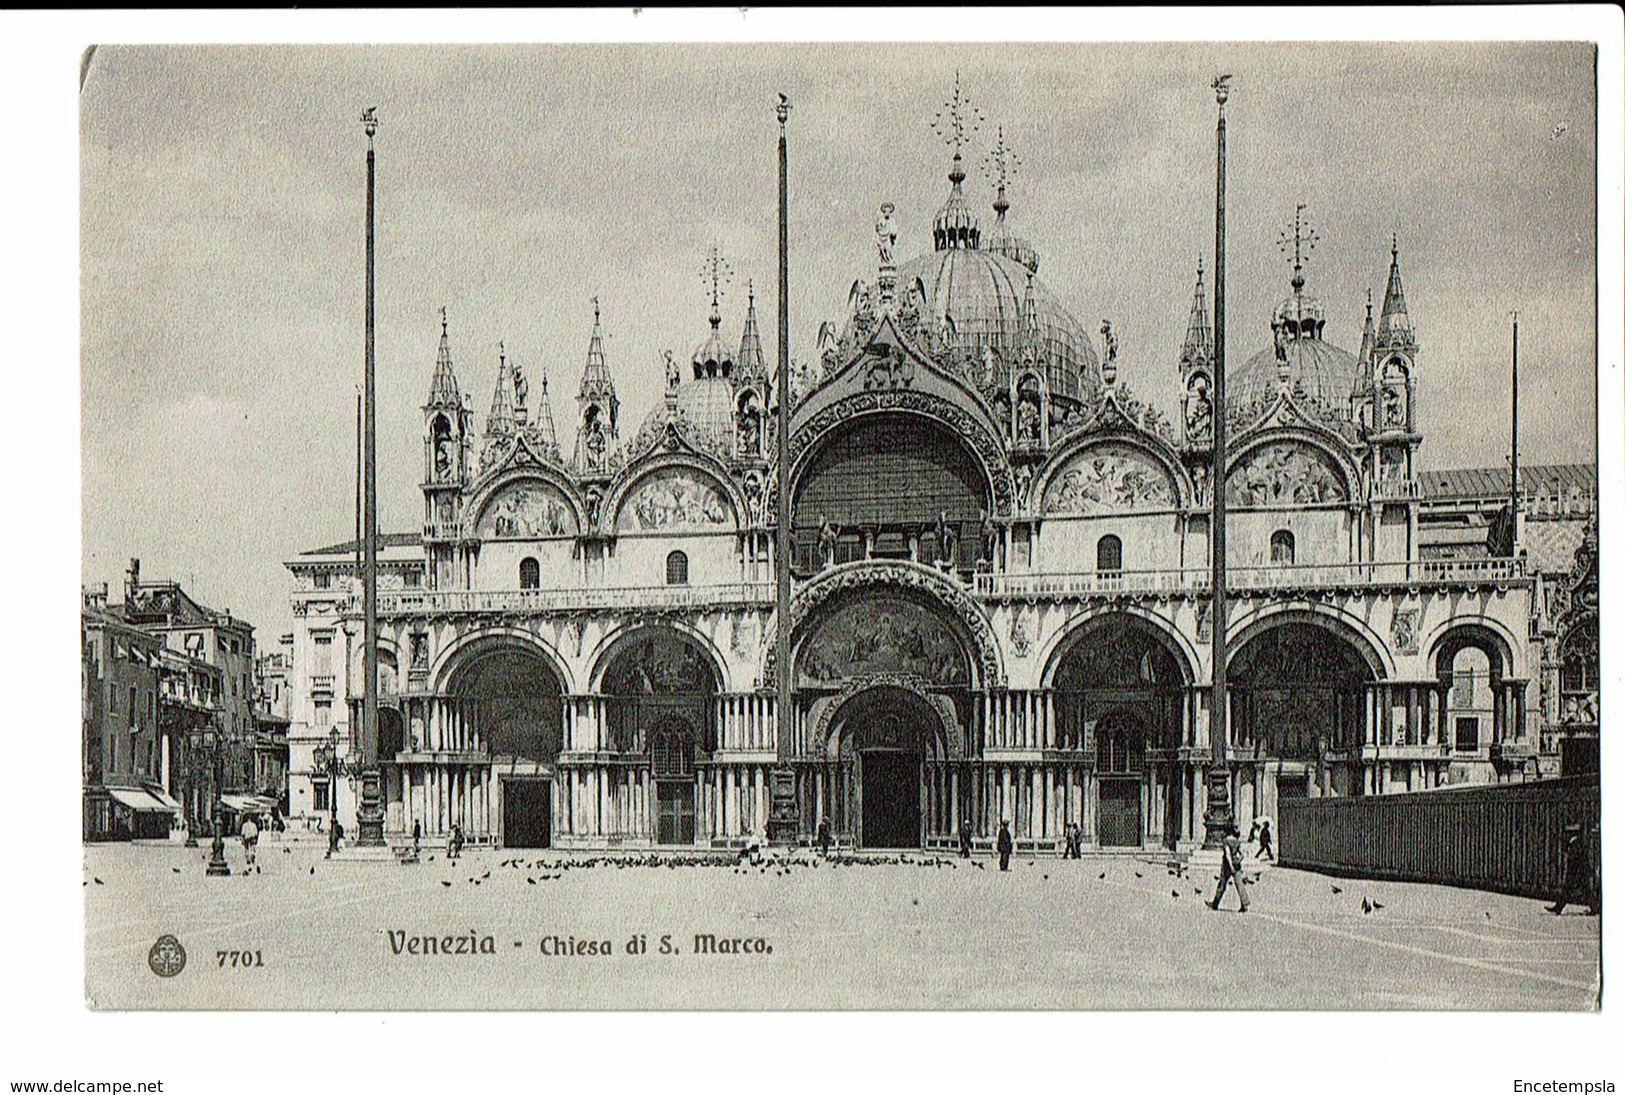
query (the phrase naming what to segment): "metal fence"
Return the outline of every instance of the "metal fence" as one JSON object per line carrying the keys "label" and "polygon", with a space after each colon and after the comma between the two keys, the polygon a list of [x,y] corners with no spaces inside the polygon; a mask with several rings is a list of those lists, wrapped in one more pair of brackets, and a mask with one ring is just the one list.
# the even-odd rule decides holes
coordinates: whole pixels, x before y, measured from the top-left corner
{"label": "metal fence", "polygon": [[1600,863],[1600,783],[1596,775],[1517,783],[1377,796],[1281,800],[1278,811],[1279,863],[1338,875],[1444,884],[1543,898],[1555,897],[1562,884],[1564,828],[1579,823],[1595,870]]}

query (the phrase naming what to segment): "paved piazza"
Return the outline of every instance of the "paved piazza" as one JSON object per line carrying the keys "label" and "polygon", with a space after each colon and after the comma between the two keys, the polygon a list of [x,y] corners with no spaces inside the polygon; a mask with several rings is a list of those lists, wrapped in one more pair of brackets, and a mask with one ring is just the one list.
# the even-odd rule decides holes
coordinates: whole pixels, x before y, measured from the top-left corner
{"label": "paved piazza", "polygon": [[[990,860],[940,860],[916,854],[883,862],[815,866],[811,856],[741,872],[733,864],[660,866],[557,852],[471,851],[454,867],[437,848],[416,865],[326,862],[317,843],[268,841],[261,852],[262,873],[244,876],[240,845],[228,844],[229,879],[204,876],[207,850],[158,845],[95,845],[85,849],[87,1000],[97,1008],[606,1008],[642,1004],[656,1008],[1261,1008],[1584,1009],[1596,1006],[1600,919],[1575,914],[1552,919],[1537,901],[1443,887],[1343,880],[1271,868],[1251,888],[1252,912],[1209,912],[1194,891],[1211,895],[1212,877],[1178,878],[1152,857],[1111,856],[1072,861],[1018,858],[1004,877]],[[391,934],[485,939],[494,954],[396,955]],[[181,974],[163,979],[149,969],[148,950],[166,932],[179,938],[188,956]],[[765,940],[772,953],[695,955],[694,935]],[[541,942],[552,937],[610,941],[611,956],[547,956]],[[219,951],[254,952],[250,965],[220,967]],[[637,933],[648,937],[649,953],[629,956],[625,945]],[[657,953],[664,933],[681,953]]]}

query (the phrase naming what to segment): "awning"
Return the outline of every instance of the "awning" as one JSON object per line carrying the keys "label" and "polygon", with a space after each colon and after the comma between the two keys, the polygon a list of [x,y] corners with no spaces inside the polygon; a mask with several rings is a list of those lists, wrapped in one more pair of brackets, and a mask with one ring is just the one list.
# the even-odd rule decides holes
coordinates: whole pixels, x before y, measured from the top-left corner
{"label": "awning", "polygon": [[269,813],[280,808],[276,801],[264,796],[240,793],[228,793],[220,795],[220,801],[227,809],[240,814],[247,814]]}
{"label": "awning", "polygon": [[164,809],[177,813],[183,812],[183,805],[158,786],[150,785],[145,788],[147,794],[162,805]]}
{"label": "awning", "polygon": [[133,811],[173,813],[173,809],[159,801],[143,789],[108,787],[105,789],[111,797]]}

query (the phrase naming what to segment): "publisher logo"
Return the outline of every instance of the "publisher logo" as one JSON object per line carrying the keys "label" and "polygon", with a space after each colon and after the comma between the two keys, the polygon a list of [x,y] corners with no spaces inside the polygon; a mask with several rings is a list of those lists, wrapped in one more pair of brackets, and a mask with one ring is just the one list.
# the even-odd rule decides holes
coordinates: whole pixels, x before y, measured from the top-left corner
{"label": "publisher logo", "polygon": [[149,951],[148,964],[154,974],[164,978],[174,977],[184,970],[187,954],[175,935],[166,934],[160,936]]}

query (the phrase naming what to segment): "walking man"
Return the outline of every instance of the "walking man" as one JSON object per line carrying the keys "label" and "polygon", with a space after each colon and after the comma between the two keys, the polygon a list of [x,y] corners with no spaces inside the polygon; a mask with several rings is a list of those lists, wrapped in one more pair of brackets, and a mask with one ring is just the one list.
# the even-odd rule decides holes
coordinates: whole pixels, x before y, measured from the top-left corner
{"label": "walking man", "polygon": [[970,858],[972,851],[972,837],[968,823],[962,821],[959,830],[959,852],[960,858]]}
{"label": "walking man", "polygon": [[1276,859],[1273,852],[1270,822],[1266,819],[1262,823],[1258,832],[1258,849],[1255,858],[1267,858],[1272,862]]}
{"label": "walking man", "polygon": [[1248,910],[1248,900],[1241,872],[1241,866],[1243,861],[1238,827],[1231,826],[1226,836],[1221,852],[1221,874],[1213,899],[1208,904],[1211,910],[1218,910],[1227,886],[1233,883],[1240,902],[1240,911],[1244,913]]}
{"label": "walking man", "polygon": [[1001,821],[1000,831],[997,838],[997,849],[1001,871],[1008,871],[1010,859],[1013,852],[1013,841],[1009,829],[1008,821]]}
{"label": "walking man", "polygon": [[821,854],[824,858],[828,859],[831,841],[831,835],[827,817],[819,821],[817,829],[817,839]]}
{"label": "walking man", "polygon": [[252,816],[245,817],[240,830],[240,834],[245,852],[245,872],[252,870],[258,873],[256,862],[257,841],[259,834],[259,829]]}
{"label": "walking man", "polygon": [[421,823],[420,819],[414,819],[412,831],[412,840],[413,856],[415,860],[420,854],[421,833]]}
{"label": "walking man", "polygon": [[1592,868],[1581,825],[1572,824],[1565,827],[1565,840],[1563,849],[1564,879],[1561,891],[1555,903],[1547,907],[1547,911],[1560,916],[1567,904],[1586,904],[1588,915],[1599,915],[1601,904],[1592,888]]}

